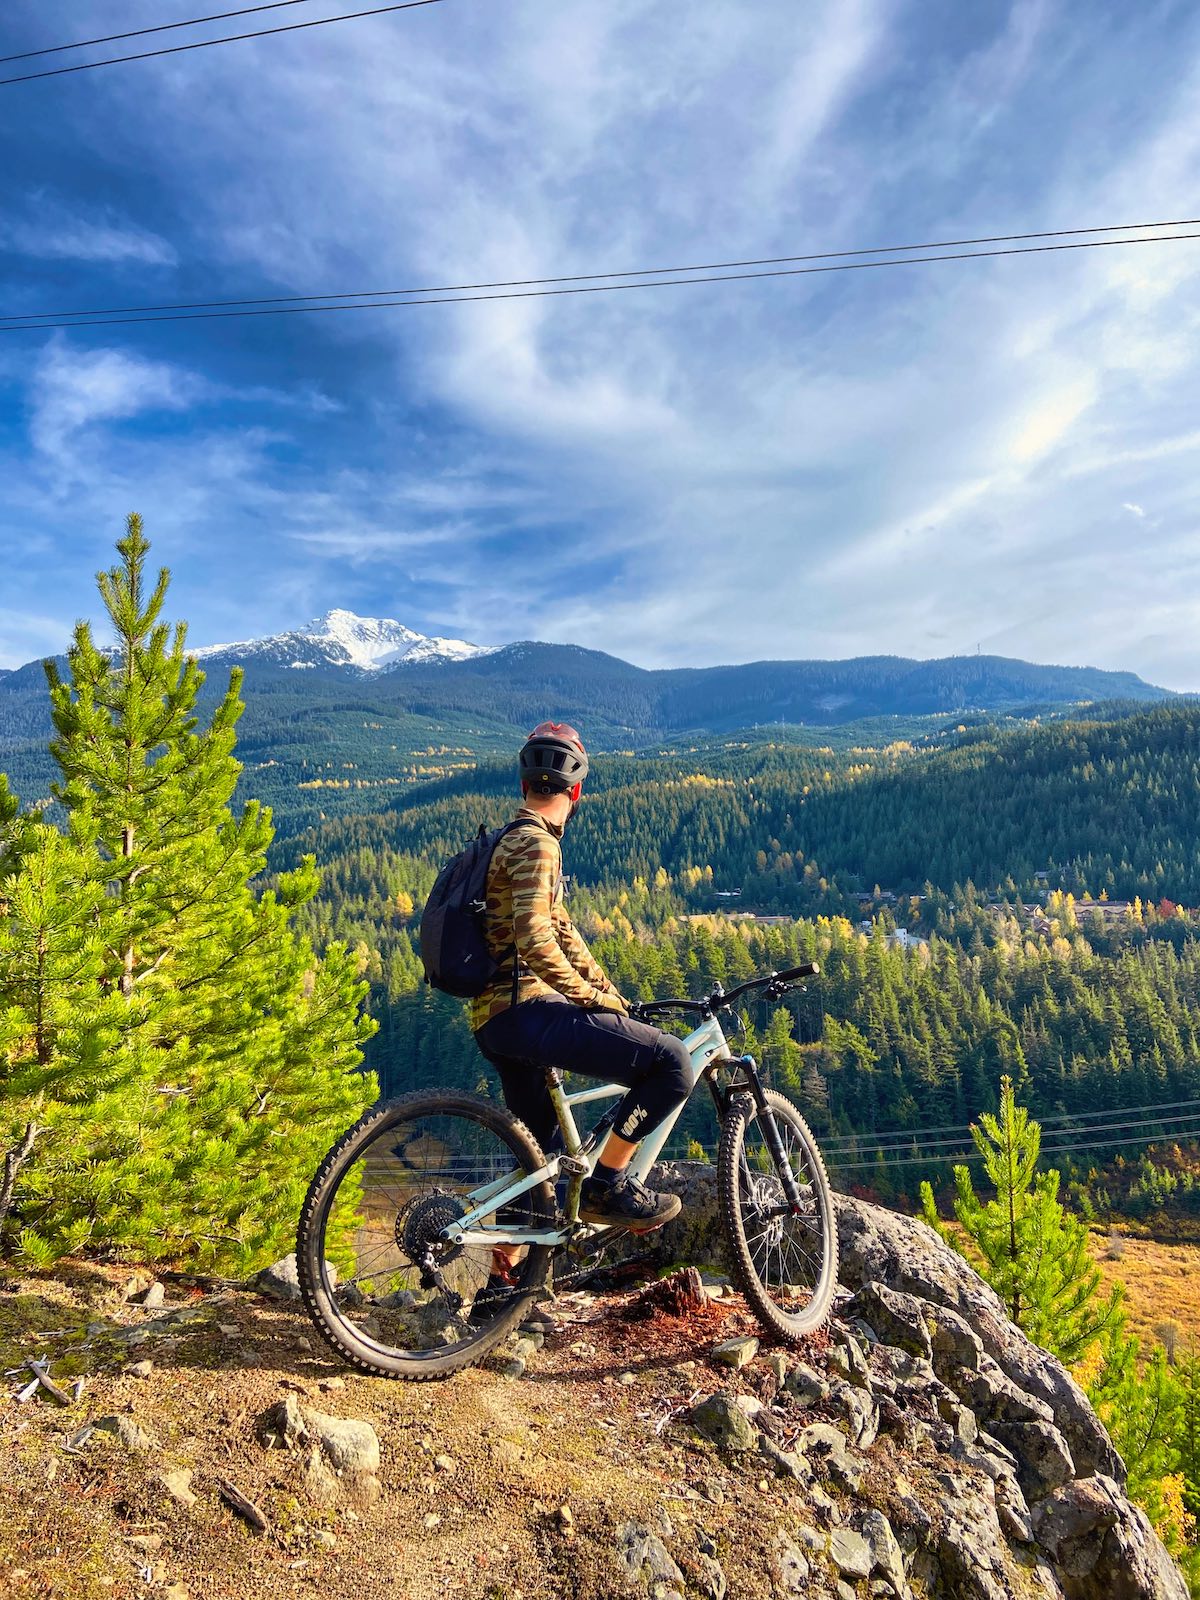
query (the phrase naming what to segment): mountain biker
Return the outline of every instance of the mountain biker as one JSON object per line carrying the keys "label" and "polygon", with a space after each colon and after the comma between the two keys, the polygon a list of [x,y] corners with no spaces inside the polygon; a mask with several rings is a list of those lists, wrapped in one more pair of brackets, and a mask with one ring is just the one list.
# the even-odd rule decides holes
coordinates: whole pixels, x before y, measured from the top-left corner
{"label": "mountain biker", "polygon": [[[629,1016],[626,1002],[597,963],[564,908],[560,840],[578,806],[589,763],[580,735],[568,723],[542,722],[531,732],[518,754],[523,803],[515,815],[525,823],[504,835],[495,848],[487,878],[485,934],[491,954],[504,963],[498,976],[471,1005],[471,1024],[482,1053],[497,1069],[507,1107],[527,1125],[545,1151],[560,1131],[544,1073],[553,1066],[627,1086],[610,1134],[582,1190],[579,1220],[646,1232],[662,1227],[682,1210],[678,1197],[653,1193],[626,1169],[639,1143],[686,1100],[694,1084],[689,1054],[680,1040]],[[480,1313],[508,1284],[517,1249],[494,1251],[491,1277],[474,1304]]]}

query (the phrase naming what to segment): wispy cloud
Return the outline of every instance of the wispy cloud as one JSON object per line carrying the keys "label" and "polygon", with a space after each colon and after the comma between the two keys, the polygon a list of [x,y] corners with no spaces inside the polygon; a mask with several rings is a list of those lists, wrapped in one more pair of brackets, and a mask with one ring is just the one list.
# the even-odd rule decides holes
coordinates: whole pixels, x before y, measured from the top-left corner
{"label": "wispy cloud", "polygon": [[179,258],[168,241],[109,210],[96,210],[83,201],[76,207],[57,197],[37,191],[27,196],[15,212],[0,218],[0,250],[44,260],[112,264],[132,263],[160,267],[174,266]]}
{"label": "wispy cloud", "polygon": [[30,435],[34,448],[64,465],[68,445],[82,432],[97,423],[109,423],[163,411],[176,412],[186,409],[207,391],[207,381],[168,362],[150,360],[114,348],[81,352],[58,336],[45,346],[35,365],[30,384]]}
{"label": "wispy cloud", "polygon": [[[22,393],[35,453],[11,439],[0,504],[105,508],[142,498],[193,595],[206,637],[242,635],[345,603],[491,643],[530,629],[521,600],[535,586],[556,596],[547,631],[659,664],[758,656],[971,650],[983,636],[1019,653],[1139,668],[1178,687],[1194,686],[1195,404],[1200,245],[1178,244],[731,285],[98,335],[53,346],[6,382]],[[1044,0],[971,8],[912,0],[766,0],[752,8],[699,0],[687,20],[650,0],[584,0],[556,9],[516,0],[507,8],[439,9],[331,29],[318,52],[297,39],[202,53],[142,74],[137,102],[98,81],[74,99],[77,140],[105,124],[106,177],[146,165],[119,217],[67,200],[92,225],[171,241],[206,294],[473,281],[1117,221],[1190,209],[1200,152],[1200,14],[1168,5],[1155,28],[1104,0],[1081,35],[1069,8]]]}

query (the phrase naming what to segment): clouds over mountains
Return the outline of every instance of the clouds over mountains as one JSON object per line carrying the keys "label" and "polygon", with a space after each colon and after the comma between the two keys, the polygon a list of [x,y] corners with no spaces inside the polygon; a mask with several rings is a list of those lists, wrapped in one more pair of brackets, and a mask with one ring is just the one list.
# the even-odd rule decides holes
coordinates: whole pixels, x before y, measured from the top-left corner
{"label": "clouds over mountains", "polygon": [[[969,648],[1134,669],[1175,687],[1196,687],[1195,328],[1200,306],[1200,242],[690,288],[4,339],[0,347],[0,528],[97,566],[125,508],[139,506],[202,637],[243,634],[283,626],[335,604],[404,615],[422,629],[496,642],[517,632],[593,644],[648,664],[891,651],[928,656]],[[23,87],[57,112],[56,131],[36,145],[12,91],[0,106],[6,137],[29,151],[11,197],[26,234],[0,233],[6,305],[101,304],[531,277],[1187,215],[1200,151],[1200,20],[1184,4],[1159,5],[1151,27],[1113,3],[1094,8],[1085,37],[1065,4],[1031,0],[989,8],[881,0],[734,7],[702,0],[686,16],[648,0],[582,0],[568,8],[456,0],[425,10]],[[25,47],[74,31],[67,4],[15,6]],[[64,623],[89,604],[85,582],[62,596]],[[35,575],[3,598],[15,613],[37,593]],[[0,621],[0,659],[21,655]]]}

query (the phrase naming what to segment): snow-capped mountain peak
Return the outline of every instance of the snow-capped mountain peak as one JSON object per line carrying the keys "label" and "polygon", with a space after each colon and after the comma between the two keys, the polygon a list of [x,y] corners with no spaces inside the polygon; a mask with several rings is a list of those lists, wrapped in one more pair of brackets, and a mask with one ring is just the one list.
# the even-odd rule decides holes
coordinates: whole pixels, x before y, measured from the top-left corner
{"label": "snow-capped mountain peak", "polygon": [[342,667],[363,672],[373,672],[411,663],[459,661],[488,653],[487,649],[462,640],[422,635],[393,619],[364,617],[337,607],[295,630],[261,638],[202,647],[193,653],[200,659],[212,661],[251,662],[296,668]]}

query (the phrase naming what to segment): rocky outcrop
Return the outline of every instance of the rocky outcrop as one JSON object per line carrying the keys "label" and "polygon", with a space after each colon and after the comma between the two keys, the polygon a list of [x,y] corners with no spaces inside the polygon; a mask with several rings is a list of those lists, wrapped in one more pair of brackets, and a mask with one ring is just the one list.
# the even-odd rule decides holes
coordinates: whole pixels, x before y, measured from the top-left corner
{"label": "rocky outcrop", "polygon": [[[917,1220],[838,1195],[841,1288],[823,1375],[790,1355],[768,1357],[775,1398],[768,1408],[725,1390],[697,1402],[689,1414],[696,1433],[744,1456],[755,1433],[759,1452],[777,1473],[803,1484],[820,1522],[818,1542],[788,1556],[788,1573],[823,1571],[849,1589],[869,1579],[870,1594],[904,1599],[914,1593],[957,1600],[1188,1600],[1187,1585],[1143,1513],[1124,1493],[1124,1465],[1082,1390],[1060,1362],[1027,1339],[1007,1318],[999,1298],[933,1230]],[[686,1197],[692,1208],[677,1236],[702,1259],[715,1260],[720,1245],[712,1169],[696,1162],[668,1165],[661,1186]]]}
{"label": "rocky outcrop", "polygon": [[[983,1350],[974,1367],[982,1376],[970,1390],[972,1399],[981,1401],[984,1417],[999,1417],[1016,1409],[1030,1414],[1008,1416],[1013,1421],[1053,1420],[1072,1451],[1074,1475],[1084,1478],[1100,1472],[1123,1484],[1125,1476],[1123,1464],[1081,1389],[1061,1363],[1028,1340],[1008,1319],[998,1295],[933,1230],[918,1220],[838,1196],[838,1220],[841,1245],[841,1282],[852,1290],[875,1284],[906,1293],[924,1304],[926,1321],[936,1331],[949,1324],[941,1338],[951,1353],[945,1364],[952,1371],[972,1371],[972,1366],[955,1355],[953,1346],[973,1332]],[[1006,1408],[1006,1396],[1021,1396]]]}

